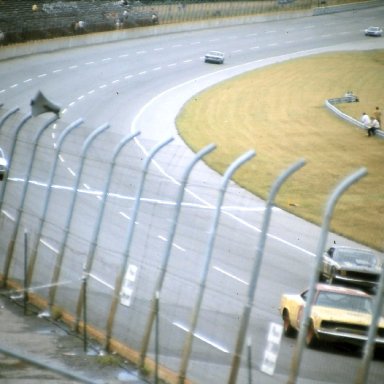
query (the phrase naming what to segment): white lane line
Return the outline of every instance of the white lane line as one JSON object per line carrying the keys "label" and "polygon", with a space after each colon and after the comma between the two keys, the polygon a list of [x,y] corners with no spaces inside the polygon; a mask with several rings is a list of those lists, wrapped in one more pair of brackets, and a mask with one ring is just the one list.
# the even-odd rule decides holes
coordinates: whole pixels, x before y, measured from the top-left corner
{"label": "white lane line", "polygon": [[215,266],[214,265],[213,269],[235,280],[243,284],[248,286],[249,284],[245,281],[230,273],[226,271],[219,267]]}
{"label": "white lane line", "polygon": [[15,218],[10,214],[8,212],[4,210],[2,210],[2,213],[10,220],[14,222],[15,220]]}
{"label": "white lane line", "polygon": [[52,251],[57,254],[59,253],[59,251],[49,243],[46,241],[42,239],[40,239],[40,242],[46,247]]}
{"label": "white lane line", "polygon": [[[193,335],[193,336],[206,343],[221,351],[225,353],[229,353],[229,350],[223,346],[216,342],[211,340],[208,338],[196,332]],[[189,332],[189,329],[185,326],[180,323],[176,322],[173,322],[172,324],[186,332]]]}
{"label": "white lane line", "polygon": [[[176,244],[177,243],[172,243],[172,246],[180,250],[181,251],[185,252],[186,250],[182,247]],[[165,242],[169,241],[168,240],[168,239],[160,235],[158,235],[158,238],[164,241]]]}
{"label": "white lane line", "polygon": [[29,78],[25,80],[22,82],[27,83],[32,81],[32,78]]}
{"label": "white lane line", "polygon": [[71,176],[76,176],[76,173],[71,169],[73,168],[67,167],[67,170],[73,175]]}
{"label": "white lane line", "polygon": [[89,273],[88,276],[92,278],[101,284],[111,289],[112,290],[114,290],[114,287],[111,285],[105,282],[105,281],[93,274]]}
{"label": "white lane line", "polygon": [[131,220],[130,216],[129,216],[123,212],[121,211],[118,213],[126,219],[129,220]]}

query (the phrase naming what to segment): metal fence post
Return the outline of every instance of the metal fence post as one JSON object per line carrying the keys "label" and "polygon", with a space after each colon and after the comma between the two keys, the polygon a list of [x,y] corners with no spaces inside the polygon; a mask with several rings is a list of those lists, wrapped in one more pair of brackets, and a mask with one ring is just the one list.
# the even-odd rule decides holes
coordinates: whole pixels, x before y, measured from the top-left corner
{"label": "metal fence post", "polygon": [[367,170],[365,168],[361,168],[343,180],[335,189],[328,200],[322,224],[321,233],[318,244],[316,254],[315,266],[308,291],[308,296],[304,310],[303,317],[301,321],[299,333],[295,349],[292,358],[290,371],[287,384],[295,384],[297,381],[303,350],[305,338],[308,331],[310,318],[315,291],[315,287],[319,277],[320,269],[321,259],[326,243],[331,217],[336,203],[345,190],[351,186],[354,183],[367,174]]}
{"label": "metal fence post", "polygon": [[108,351],[115,317],[123,281],[128,265],[130,247],[133,237],[137,215],[140,205],[143,188],[149,166],[153,157],[165,146],[175,139],[172,137],[165,140],[154,147],[147,156],[144,163],[141,177],[135,198],[134,206],[132,210],[132,217],[129,223],[125,248],[123,255],[123,262],[120,274],[117,276],[113,296],[106,327],[105,349]]}
{"label": "metal fence post", "polygon": [[363,357],[359,368],[357,372],[355,384],[365,384],[368,377],[370,362],[373,356],[375,344],[375,340],[380,320],[383,305],[384,293],[384,266],[382,266],[382,270],[377,293],[374,298],[374,304],[371,325],[368,334],[368,338],[364,347]]}
{"label": "metal fence post", "polygon": [[61,243],[55,265],[50,288],[49,292],[48,307],[48,311],[52,308],[57,290],[57,284],[60,276],[62,264],[72,221],[76,199],[78,195],[78,189],[84,166],[86,158],[86,154],[88,149],[94,140],[102,133],[110,127],[109,124],[104,124],[92,132],[87,138],[82,146],[80,166],[76,176],[75,181],[72,192],[72,197],[70,203],[66,220],[64,227],[64,238]]}
{"label": "metal fence post", "polygon": [[149,318],[145,330],[142,344],[139,367],[143,367],[144,365],[148,347],[152,329],[155,318],[158,314],[156,306],[156,301],[155,299],[156,295],[161,294],[163,284],[166,273],[175,233],[185,189],[189,176],[194,167],[198,162],[202,158],[216,148],[216,145],[210,144],[197,153],[185,170],[180,183],[176,200],[176,206],[174,212],[174,216],[171,223],[172,223],[168,233],[166,248],[163,257],[160,272],[154,292]]}
{"label": "metal fence post", "polygon": [[[86,262],[84,268],[85,275],[85,279],[88,279],[90,273],[92,268],[97,244],[98,237],[100,232],[102,220],[104,213],[107,198],[114,170],[116,163],[116,159],[119,154],[125,145],[131,141],[134,138],[140,134],[140,131],[130,135],[121,140],[114,150],[112,158],[109,169],[107,174],[107,178],[101,198],[100,207],[91,240]],[[83,292],[82,294],[83,284],[77,301],[76,313],[75,330],[78,330],[78,326],[81,313],[83,305]]]}
{"label": "metal fence post", "polygon": [[19,111],[19,107],[15,107],[7,112],[1,117],[0,122],[0,132],[1,130],[3,125],[8,118],[12,115],[18,111]]}
{"label": "metal fence post", "polygon": [[205,257],[205,261],[201,277],[198,295],[192,317],[191,326],[187,334],[186,340],[183,349],[181,363],[178,376],[179,384],[184,384],[191,351],[192,347],[193,339],[200,311],[205,290],[205,286],[208,274],[210,262],[212,257],[213,249],[220,216],[221,212],[221,208],[229,181],[234,172],[243,164],[255,156],[255,150],[250,150],[241,156],[230,165],[224,174],[222,184],[220,189],[213,222],[210,234],[207,250]]}
{"label": "metal fence post", "polygon": [[58,119],[58,116],[56,116],[49,120],[48,120],[38,132],[34,139],[34,146],[31,158],[28,164],[28,168],[26,174],[26,178],[23,187],[21,201],[17,210],[14,227],[12,232],[10,241],[8,246],[6,260],[6,265],[4,271],[4,279],[6,280],[8,277],[10,267],[20,224],[22,213],[24,206],[29,183],[37,149],[39,139],[40,139],[43,133],[52,123]]}
{"label": "metal fence post", "polygon": [[254,260],[250,282],[248,290],[247,301],[244,307],[239,329],[235,351],[232,362],[230,375],[228,383],[231,384],[235,384],[236,382],[246,335],[248,327],[258,279],[259,273],[264,252],[266,239],[270,222],[274,200],[283,183],[286,181],[289,176],[304,166],[305,162],[304,160],[300,160],[286,170],[277,178],[272,187],[266,205],[259,242]]}
{"label": "metal fence post", "polygon": [[57,143],[56,147],[55,156],[52,164],[46,189],[46,194],[44,198],[44,204],[42,216],[39,220],[36,239],[35,243],[33,247],[28,268],[28,286],[31,282],[35,264],[37,259],[37,253],[42,234],[43,227],[45,222],[52,189],[52,185],[57,166],[62,145],[65,139],[70,132],[74,129],[78,127],[83,123],[83,119],[78,119],[65,128],[59,137]]}
{"label": "metal fence post", "polygon": [[[11,167],[14,152],[16,145],[17,140],[21,129],[28,120],[32,118],[32,114],[27,114],[29,115],[24,116],[22,120],[20,121],[15,130],[14,134],[12,138],[12,143],[10,152],[8,157],[9,167]],[[5,192],[7,184],[7,179],[9,178],[7,178],[3,180],[0,197],[0,210],[1,212]]]}
{"label": "metal fence post", "polygon": [[[32,118],[32,114],[28,114],[21,120],[16,128],[15,132],[12,139],[12,145],[9,157],[9,168],[11,167],[12,163],[13,156],[17,141],[19,133],[20,133],[21,129],[26,123],[26,122]],[[2,285],[5,287],[7,283],[8,275],[10,261],[7,256],[6,258],[3,271],[3,278]],[[0,195],[0,212],[1,212],[4,199],[4,197],[7,185],[8,177],[3,180],[2,187]]]}

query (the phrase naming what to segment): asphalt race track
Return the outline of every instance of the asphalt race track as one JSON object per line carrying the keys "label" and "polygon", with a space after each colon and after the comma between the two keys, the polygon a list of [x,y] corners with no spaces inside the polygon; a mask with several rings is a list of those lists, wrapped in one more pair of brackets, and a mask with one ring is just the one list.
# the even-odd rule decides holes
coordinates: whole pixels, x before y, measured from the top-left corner
{"label": "asphalt race track", "polygon": [[[108,298],[120,265],[143,159],[154,146],[171,137],[175,139],[160,151],[148,175],[131,251],[131,262],[139,271],[130,308],[120,305],[116,321],[120,329],[125,325],[126,332],[115,336],[139,350],[142,338],[141,324],[145,323],[167,237],[179,181],[193,155],[177,135],[174,125],[174,117],[185,102],[198,92],[216,83],[248,70],[310,54],[329,51],[384,48],[384,39],[366,38],[362,32],[368,25],[379,25],[384,19],[384,7],[327,15],[220,28],[136,39],[12,59],[0,62],[0,100],[8,110],[18,105],[23,113],[28,113],[30,101],[39,90],[62,107],[61,127],[81,118],[85,122],[63,146],[63,161],[59,164],[39,257],[35,268],[38,272],[34,285],[49,283],[55,254],[62,235],[56,228],[64,226],[82,143],[93,129],[109,122],[110,128],[97,139],[87,155],[87,166],[83,174],[74,217],[56,300],[71,311],[75,310],[82,269],[92,231],[90,224],[99,205],[97,194],[103,187],[113,149],[122,138],[134,132],[141,132],[127,147],[116,169],[111,188],[112,195],[106,210],[98,257],[91,273],[99,280],[92,279],[89,317],[96,326],[105,328],[109,306]],[[264,208],[263,202],[231,183],[226,194],[208,277],[206,292],[200,314],[187,373],[189,378],[199,383],[223,383],[227,380],[260,232]],[[248,383],[247,352],[251,353],[253,380],[263,384],[286,382],[295,341],[283,337],[274,374],[260,372],[269,323],[282,323],[277,310],[282,292],[300,292],[309,284],[320,228],[274,208],[248,333],[251,346],[244,352],[238,383]],[[190,177],[174,242],[169,266],[160,301],[160,363],[178,372],[180,356],[199,286],[221,177],[199,162]],[[305,350],[301,366],[299,383],[352,383],[361,358],[356,351],[328,346],[317,350]],[[26,167],[32,133],[25,132],[16,152],[10,181],[2,211],[3,222],[14,216]],[[32,174],[25,212],[39,212],[51,153],[46,150],[40,153]],[[376,384],[384,381],[384,363],[381,359],[372,361],[368,383]],[[227,57],[224,65],[203,64],[204,53],[212,49],[225,51]],[[0,252],[5,252],[11,225],[4,224]],[[328,243],[355,245],[350,241],[330,233]],[[33,229],[37,224],[31,213],[23,216],[23,226]],[[58,137],[53,131],[42,139],[48,149]],[[9,147],[9,136],[0,131],[1,147]],[[16,261],[12,267],[12,275],[20,276],[22,268]],[[152,340],[149,355],[153,357],[154,347]]]}

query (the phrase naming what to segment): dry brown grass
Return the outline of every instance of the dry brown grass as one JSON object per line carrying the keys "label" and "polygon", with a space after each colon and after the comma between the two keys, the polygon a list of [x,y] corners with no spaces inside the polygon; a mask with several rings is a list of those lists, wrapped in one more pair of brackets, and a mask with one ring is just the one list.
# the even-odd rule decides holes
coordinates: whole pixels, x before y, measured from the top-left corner
{"label": "dry brown grass", "polygon": [[343,96],[346,90],[351,90],[360,97],[360,103],[346,104],[340,108],[358,119],[363,111],[372,112],[377,104],[384,110],[384,51],[345,52],[316,55],[270,66],[235,78],[218,85],[198,95],[183,109],[177,120],[179,132],[192,149],[197,150],[210,143],[217,143],[218,149],[206,159],[208,164],[221,173],[239,156],[250,149],[256,149],[257,156],[238,170],[233,178],[240,184],[255,194],[264,198],[268,195],[271,185],[280,173],[299,159],[304,158],[307,162],[306,166],[290,178],[278,195],[277,205],[312,222],[320,224],[323,219],[324,210],[330,194],[343,179],[361,167],[368,168],[368,175],[348,189],[337,203],[331,223],[332,230],[347,237],[380,250],[384,248],[384,140],[366,137],[365,132],[341,120],[324,107],[324,101],[329,98]]}

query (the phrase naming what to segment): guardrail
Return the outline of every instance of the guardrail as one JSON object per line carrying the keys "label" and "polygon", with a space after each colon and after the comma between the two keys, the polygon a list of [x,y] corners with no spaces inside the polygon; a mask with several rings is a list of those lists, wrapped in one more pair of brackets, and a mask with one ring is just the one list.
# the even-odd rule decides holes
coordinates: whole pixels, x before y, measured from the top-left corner
{"label": "guardrail", "polygon": [[[362,122],[344,113],[338,109],[335,105],[340,104],[353,102],[357,102],[359,101],[358,97],[352,94],[353,95],[343,96],[345,97],[327,99],[325,102],[325,106],[330,110],[336,114],[336,115],[349,123],[354,125],[361,129],[365,130],[367,129]],[[376,131],[375,135],[380,138],[384,140],[384,131],[381,129]]]}
{"label": "guardrail", "polygon": [[379,6],[383,4],[381,0],[375,0],[367,2],[360,2],[347,4],[328,6],[326,1],[322,0],[321,2],[321,6],[315,8],[313,12],[313,16],[342,12],[359,10],[360,9]]}

